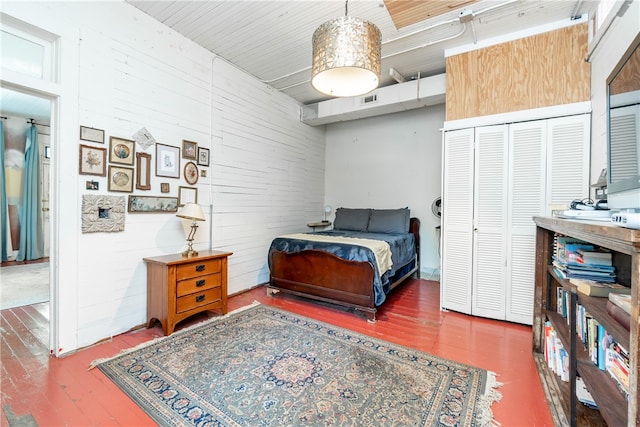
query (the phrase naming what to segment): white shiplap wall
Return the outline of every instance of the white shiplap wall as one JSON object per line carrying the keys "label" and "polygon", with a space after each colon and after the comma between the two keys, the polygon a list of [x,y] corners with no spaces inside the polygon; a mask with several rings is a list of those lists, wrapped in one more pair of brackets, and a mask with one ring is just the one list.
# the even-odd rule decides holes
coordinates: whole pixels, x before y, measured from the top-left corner
{"label": "white shiplap wall", "polygon": [[331,219],[335,214],[335,209],[340,207],[363,208],[398,208],[408,206],[411,210],[411,215],[421,220],[421,264],[422,278],[438,278],[440,261],[439,244],[440,233],[435,228],[441,221],[432,214],[431,207],[433,200],[441,194],[442,143],[440,130],[444,122],[444,104],[370,118],[343,122],[327,125],[327,158],[325,196],[327,203],[333,208]]}
{"label": "white shiplap wall", "polygon": [[[144,125],[159,143],[181,147],[183,138],[210,149],[210,166],[197,183],[199,202],[213,219],[200,225],[194,246],[199,250],[211,248],[235,252],[229,261],[229,293],[235,293],[268,280],[267,249],[272,238],[284,232],[305,230],[305,223],[321,214],[324,201],[324,129],[306,126],[299,122],[297,103],[220,59],[129,5],[118,2],[90,2],[68,3],[47,2],[37,4],[8,6],[2,11],[27,22],[37,22],[41,28],[55,28],[62,22],[80,35],[78,58],[79,79],[62,78],[63,84],[77,87],[79,109],[76,124],[105,129],[107,148],[109,136],[129,138]],[[51,257],[58,265],[53,269],[56,276],[63,271],[67,280],[59,283],[61,297],[68,301],[64,310],[74,310],[77,316],[58,325],[63,354],[146,323],[146,269],[142,257],[180,252],[185,246],[185,224],[172,214],[126,214],[125,232],[82,234],[78,224],[85,181],[98,178],[101,194],[107,194],[107,178],[77,175],[76,188],[62,188],[66,195],[75,194],[76,205],[63,206],[64,215],[78,216],[78,220],[68,221],[62,216],[55,226],[70,245],[61,246],[58,250],[77,252],[77,257]],[[170,196],[177,196],[179,186],[187,186],[182,176],[182,168],[188,160],[182,159],[180,179],[158,178],[152,165],[150,191],[134,190],[134,194],[162,196],[159,183],[170,182]],[[58,155],[77,165],[79,140],[63,140]],[[155,161],[155,148],[146,150]]]}

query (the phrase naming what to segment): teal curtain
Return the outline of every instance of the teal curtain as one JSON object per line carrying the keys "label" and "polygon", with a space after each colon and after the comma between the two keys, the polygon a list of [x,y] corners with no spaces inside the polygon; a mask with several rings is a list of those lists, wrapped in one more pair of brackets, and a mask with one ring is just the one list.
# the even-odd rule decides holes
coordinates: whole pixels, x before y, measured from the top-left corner
{"label": "teal curtain", "polygon": [[41,214],[42,208],[40,189],[40,165],[38,140],[36,127],[33,124],[27,133],[25,152],[25,160],[22,195],[19,210],[20,234],[20,244],[18,253],[16,257],[17,261],[40,259],[44,256],[44,239],[42,227],[42,218]]}
{"label": "teal curtain", "polygon": [[9,236],[8,207],[6,193],[5,161],[4,123],[1,119],[0,119],[0,197],[0,233],[1,239],[0,243],[2,247],[1,250],[1,261],[5,261],[8,260],[8,252],[7,248]]}

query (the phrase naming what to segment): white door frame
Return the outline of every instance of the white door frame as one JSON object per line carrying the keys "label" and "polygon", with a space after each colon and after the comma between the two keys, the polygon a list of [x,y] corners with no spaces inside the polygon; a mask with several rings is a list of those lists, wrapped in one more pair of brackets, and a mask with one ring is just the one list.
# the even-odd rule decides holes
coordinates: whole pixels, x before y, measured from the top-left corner
{"label": "white door frame", "polygon": [[[34,14],[32,5],[27,2],[7,2],[0,14],[0,24],[9,28],[16,26],[22,30],[54,41],[55,48],[52,62],[56,75],[49,81],[38,79],[2,68],[0,86],[51,100],[51,144],[52,148],[50,216],[53,224],[51,228],[50,279],[50,320],[49,329],[50,353],[57,356],[77,349],[78,276],[77,272],[79,216],[79,197],[77,166],[77,150],[70,149],[70,143],[78,140],[79,124],[78,100],[79,86],[79,54],[80,32],[77,26],[69,25],[68,21],[52,18],[56,4],[46,2],[40,7],[52,9],[49,14],[45,12]],[[62,145],[67,145],[63,153]]]}

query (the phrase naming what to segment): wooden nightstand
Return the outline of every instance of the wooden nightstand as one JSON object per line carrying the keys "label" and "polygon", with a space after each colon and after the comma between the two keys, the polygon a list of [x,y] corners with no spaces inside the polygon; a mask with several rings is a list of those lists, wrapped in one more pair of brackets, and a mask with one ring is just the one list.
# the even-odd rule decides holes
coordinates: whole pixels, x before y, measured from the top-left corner
{"label": "wooden nightstand", "polygon": [[330,221],[319,221],[317,222],[313,222],[307,223],[307,226],[312,228],[312,231],[315,231],[316,228],[322,227],[322,228],[326,227],[331,226],[332,222]]}
{"label": "wooden nightstand", "polygon": [[216,251],[200,251],[198,256],[186,258],[178,254],[144,258],[147,268],[147,327],[151,327],[157,320],[161,322],[164,334],[169,335],[173,332],[177,323],[186,318],[198,313],[209,310],[219,309],[223,314],[227,314],[227,258],[233,253]]}

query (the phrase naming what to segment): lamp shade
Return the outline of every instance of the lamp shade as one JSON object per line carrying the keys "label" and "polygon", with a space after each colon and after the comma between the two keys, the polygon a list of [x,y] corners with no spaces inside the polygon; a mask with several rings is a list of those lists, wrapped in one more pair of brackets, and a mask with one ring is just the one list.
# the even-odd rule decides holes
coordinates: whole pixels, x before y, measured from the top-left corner
{"label": "lamp shade", "polygon": [[182,208],[176,215],[178,217],[190,220],[197,221],[204,221],[205,217],[201,206],[195,203],[186,203]]}
{"label": "lamp shade", "polygon": [[317,28],[313,35],[313,58],[311,84],[317,91],[331,96],[342,97],[362,95],[371,91],[377,87],[379,83],[381,54],[381,34],[378,28],[373,23],[354,17],[345,16],[324,23]]}

